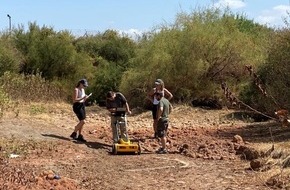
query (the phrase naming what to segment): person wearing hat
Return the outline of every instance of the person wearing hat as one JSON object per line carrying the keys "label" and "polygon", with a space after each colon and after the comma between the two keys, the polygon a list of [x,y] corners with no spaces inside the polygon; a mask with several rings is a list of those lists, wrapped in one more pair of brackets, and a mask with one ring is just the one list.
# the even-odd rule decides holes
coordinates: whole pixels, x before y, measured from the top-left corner
{"label": "person wearing hat", "polygon": [[90,95],[86,95],[85,90],[86,87],[88,87],[88,83],[86,79],[83,79],[79,80],[74,90],[73,99],[73,110],[77,117],[79,121],[70,137],[74,139],[82,142],[86,142],[82,134],[82,130],[85,123],[86,114],[85,107],[85,102]]}
{"label": "person wearing hat", "polygon": [[156,152],[156,153],[161,154],[166,154],[167,152],[166,145],[166,141],[167,131],[169,123],[169,117],[168,117],[172,110],[172,106],[170,102],[164,97],[164,93],[160,92],[156,92],[155,94],[156,98],[159,102],[157,110],[157,135],[161,140],[161,146]]}
{"label": "person wearing hat", "polygon": [[170,101],[173,97],[172,93],[168,90],[165,87],[163,80],[159,79],[156,79],[154,84],[155,86],[148,94],[148,98],[149,98],[153,105],[152,110],[153,122],[154,138],[157,138],[157,121],[158,123],[157,114],[157,110],[159,102],[156,97],[156,93],[162,93],[163,95],[163,97],[167,97],[167,100]]}

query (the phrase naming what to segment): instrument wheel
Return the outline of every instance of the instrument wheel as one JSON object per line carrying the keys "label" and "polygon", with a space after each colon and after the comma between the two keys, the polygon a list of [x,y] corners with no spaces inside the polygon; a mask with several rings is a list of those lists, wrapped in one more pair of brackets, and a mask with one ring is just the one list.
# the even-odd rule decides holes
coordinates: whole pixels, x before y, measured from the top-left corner
{"label": "instrument wheel", "polygon": [[113,144],[112,147],[112,153],[113,155],[117,155],[117,149],[116,144]]}

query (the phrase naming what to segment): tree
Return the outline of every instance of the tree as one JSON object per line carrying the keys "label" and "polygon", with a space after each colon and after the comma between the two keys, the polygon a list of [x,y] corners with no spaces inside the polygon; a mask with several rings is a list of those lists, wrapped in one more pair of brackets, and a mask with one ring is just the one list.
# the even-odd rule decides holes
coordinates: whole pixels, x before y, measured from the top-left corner
{"label": "tree", "polygon": [[22,57],[21,53],[17,50],[15,46],[12,42],[10,38],[10,34],[4,33],[0,36],[0,76],[1,76],[7,71],[15,73],[17,73],[19,72],[22,59]]}
{"label": "tree", "polygon": [[[220,88],[221,82],[226,81],[239,93],[241,89],[241,84],[248,82],[244,72],[244,66],[248,64],[259,65],[265,60],[267,53],[267,35],[269,35],[269,30],[265,27],[254,24],[246,26],[242,21],[244,18],[237,17],[228,10],[213,9],[197,10],[189,14],[181,13],[177,16],[175,23],[171,25],[163,25],[150,32],[147,37],[142,39],[136,58],[132,59],[132,64],[134,67],[126,72],[122,79],[121,88],[127,97],[131,97],[131,93],[130,89],[139,89],[140,93],[152,87],[152,82],[157,78],[162,78],[165,82],[166,87],[174,94],[174,100],[179,101],[188,102],[195,98],[212,97],[222,97],[222,92]],[[144,96],[132,96],[140,99],[137,102],[143,102]],[[249,31],[257,31],[254,33]]]}

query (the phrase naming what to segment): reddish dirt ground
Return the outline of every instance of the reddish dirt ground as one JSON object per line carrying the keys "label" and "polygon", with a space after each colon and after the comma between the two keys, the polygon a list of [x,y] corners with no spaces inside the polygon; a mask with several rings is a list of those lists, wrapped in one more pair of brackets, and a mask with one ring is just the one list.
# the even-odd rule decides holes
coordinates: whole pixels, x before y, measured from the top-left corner
{"label": "reddish dirt ground", "polygon": [[[250,118],[244,119],[238,118],[233,110],[209,110],[178,105],[170,116],[170,125],[167,146],[170,153],[161,155],[154,153],[160,146],[158,139],[153,139],[151,112],[147,111],[133,110],[133,114],[128,117],[128,133],[131,139],[138,141],[143,149],[141,155],[111,155],[111,142],[110,117],[104,108],[93,106],[87,108],[87,122],[84,128],[84,135],[88,142],[82,143],[71,140],[69,136],[77,121],[71,110],[69,105],[51,108],[47,108],[40,113],[19,112],[18,117],[8,114],[2,118],[0,125],[1,129],[0,134],[0,189],[48,189],[63,190],[78,189],[82,190],[89,189],[190,189],[194,190],[221,189],[257,189],[261,190],[266,189],[285,188],[287,181],[279,179],[273,179],[271,184],[268,179],[275,174],[273,169],[271,174],[253,170],[248,159],[242,159],[242,155],[238,153],[239,147],[245,146],[270,148],[273,141],[280,143],[287,141],[290,132],[289,128],[282,128],[276,123],[271,121],[258,123],[250,122]],[[233,137],[240,134],[242,140]]]}

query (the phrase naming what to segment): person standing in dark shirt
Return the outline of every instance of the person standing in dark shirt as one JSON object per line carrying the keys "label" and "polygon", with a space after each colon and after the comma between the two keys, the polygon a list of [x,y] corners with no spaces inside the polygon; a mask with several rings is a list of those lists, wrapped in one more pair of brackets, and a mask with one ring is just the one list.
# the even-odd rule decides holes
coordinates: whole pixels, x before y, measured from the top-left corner
{"label": "person standing in dark shirt", "polygon": [[[119,121],[124,121],[120,123],[120,127],[121,137],[123,140],[128,141],[127,129],[125,128],[127,127],[126,112],[129,114],[131,114],[131,112],[127,101],[125,97],[122,93],[118,92],[109,91],[107,94],[106,99],[106,106],[108,110],[111,114],[111,124],[113,139],[114,143],[118,143],[119,137],[117,136],[118,132],[117,134],[116,122]],[[118,110],[122,109],[123,108],[122,112]]]}
{"label": "person standing in dark shirt", "polygon": [[155,95],[159,102],[157,112],[157,121],[158,119],[157,126],[157,135],[161,140],[161,145],[160,149],[156,151],[156,153],[161,154],[165,154],[167,153],[166,144],[166,139],[169,122],[169,115],[172,111],[172,106],[170,102],[164,97],[163,93],[159,92],[155,93]]}
{"label": "person standing in dark shirt", "polygon": [[167,89],[165,87],[163,80],[160,79],[156,79],[155,84],[154,82],[155,87],[149,92],[147,98],[151,101],[153,105],[152,106],[153,126],[154,134],[154,138],[157,138],[157,125],[158,121],[157,116],[157,110],[159,102],[156,97],[156,94],[154,93],[161,93],[170,101],[173,97],[172,93]]}

